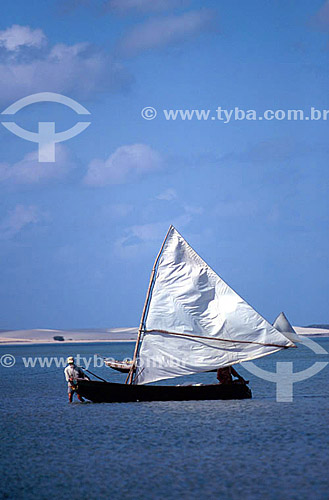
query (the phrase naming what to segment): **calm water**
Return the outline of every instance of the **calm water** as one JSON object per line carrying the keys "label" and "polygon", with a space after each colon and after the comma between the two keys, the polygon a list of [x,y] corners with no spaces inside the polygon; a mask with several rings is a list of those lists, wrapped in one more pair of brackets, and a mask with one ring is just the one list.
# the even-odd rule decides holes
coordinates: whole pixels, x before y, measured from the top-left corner
{"label": "calm water", "polygon": [[[328,417],[329,397],[329,365],[317,375],[294,386],[294,401],[290,403],[277,403],[275,399],[275,384],[258,379],[241,368],[240,373],[249,380],[254,396],[252,400],[240,401],[172,402],[115,404],[67,403],[66,386],[61,368],[25,368],[21,356],[63,356],[80,354],[87,357],[96,353],[118,357],[131,356],[133,344],[89,344],[0,347],[0,356],[8,352],[16,357],[16,365],[10,368],[0,367],[1,403],[1,475],[0,494],[3,498],[22,499],[57,499],[65,497],[72,499],[200,499],[329,499],[328,451],[329,447]],[[275,372],[277,361],[294,361],[294,371],[302,370],[317,361],[327,361],[328,357],[315,354],[304,346],[257,360],[256,365]],[[105,367],[91,370],[112,381],[124,381],[124,376]],[[215,381],[215,374],[189,377],[191,381]],[[320,339],[319,343],[329,352],[329,339]]]}

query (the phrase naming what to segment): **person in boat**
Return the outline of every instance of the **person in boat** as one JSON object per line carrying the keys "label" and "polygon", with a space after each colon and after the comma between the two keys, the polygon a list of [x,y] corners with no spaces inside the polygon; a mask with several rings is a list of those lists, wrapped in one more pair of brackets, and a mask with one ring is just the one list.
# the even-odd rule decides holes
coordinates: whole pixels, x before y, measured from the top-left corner
{"label": "person in boat", "polygon": [[247,381],[237,373],[237,372],[232,366],[228,366],[228,367],[219,368],[217,371],[217,380],[218,380],[220,384],[229,384],[233,383],[233,377],[237,378],[239,382],[246,384],[250,383]]}
{"label": "person in boat", "polygon": [[68,392],[69,402],[71,403],[73,400],[74,391],[76,393],[79,401],[84,402],[84,400],[77,391],[77,381],[80,377],[80,379],[85,379],[90,380],[88,376],[84,373],[82,369],[76,365],[75,366],[74,358],[71,356],[67,358],[67,365],[64,371],[65,377],[68,384]]}

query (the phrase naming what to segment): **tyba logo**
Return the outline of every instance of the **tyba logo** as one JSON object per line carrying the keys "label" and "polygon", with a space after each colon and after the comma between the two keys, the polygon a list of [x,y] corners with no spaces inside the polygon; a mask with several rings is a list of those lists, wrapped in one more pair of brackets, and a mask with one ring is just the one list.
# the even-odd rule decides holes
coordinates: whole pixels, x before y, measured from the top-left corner
{"label": "tyba logo", "polygon": [[[328,362],[322,362],[318,361],[306,369],[298,372],[293,372],[293,362],[276,362],[276,372],[273,372],[262,369],[252,362],[247,361],[240,364],[251,373],[264,380],[276,383],[276,401],[281,402],[293,402],[293,384],[310,378],[318,373],[328,365]],[[304,337],[301,342],[303,344],[312,350],[316,354],[328,355],[328,352],[321,346],[309,338]]]}
{"label": "tyba logo", "polygon": [[[62,132],[55,132],[55,122],[38,122],[38,132],[32,132],[21,127],[15,123],[3,121],[2,125],[14,134],[26,140],[33,142],[38,143],[38,162],[55,162],[55,144],[72,138],[84,131],[90,124],[90,122],[77,122],[74,126],[67,130]],[[1,114],[4,115],[14,115],[19,111],[29,105],[42,102],[53,102],[62,104],[70,108],[80,115],[90,115],[90,112],[83,106],[71,98],[56,93],[44,92],[28,96],[17,101],[5,109]]]}

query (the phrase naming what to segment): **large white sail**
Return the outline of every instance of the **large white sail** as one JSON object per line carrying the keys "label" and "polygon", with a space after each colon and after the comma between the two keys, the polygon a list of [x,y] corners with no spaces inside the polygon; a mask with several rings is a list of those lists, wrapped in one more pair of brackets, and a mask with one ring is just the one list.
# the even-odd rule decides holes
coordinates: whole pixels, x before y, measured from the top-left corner
{"label": "large white sail", "polygon": [[169,230],[157,264],[147,306],[147,311],[142,327],[136,374],[133,383],[141,384],[210,370],[257,358],[294,345],[289,339],[278,331],[263,318],[216,274],[189,245],[172,225]]}

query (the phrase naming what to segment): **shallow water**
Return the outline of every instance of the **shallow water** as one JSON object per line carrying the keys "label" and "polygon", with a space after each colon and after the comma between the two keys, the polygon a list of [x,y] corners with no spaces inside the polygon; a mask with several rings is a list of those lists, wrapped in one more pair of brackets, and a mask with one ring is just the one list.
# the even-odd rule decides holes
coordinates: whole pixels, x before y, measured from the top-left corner
{"label": "shallow water", "polygon": [[[71,355],[92,356],[96,353],[117,357],[131,356],[134,344],[92,344],[21,346],[0,346],[0,356],[8,352],[16,357],[16,364],[10,368],[0,367],[2,404],[1,409],[1,477],[0,492],[3,498],[22,499],[62,498],[117,499],[167,499],[176,498],[197,499],[205,497],[212,499],[329,499],[328,459],[329,437],[328,428],[329,386],[328,382],[329,366],[313,377],[294,385],[294,400],[290,403],[276,403],[275,384],[260,379],[239,367],[239,372],[249,380],[253,393],[253,400],[235,401],[172,402],[116,404],[68,403],[62,368],[25,368],[21,357],[36,356],[64,356]],[[305,369],[316,361],[328,361],[328,356],[315,354],[304,346],[257,360],[256,364],[266,370],[275,371],[277,361],[294,361],[294,372]],[[105,367],[89,368],[110,381],[123,381],[125,377]],[[215,382],[215,373],[190,376],[186,381]],[[329,338],[323,338],[316,341],[329,351]]]}

